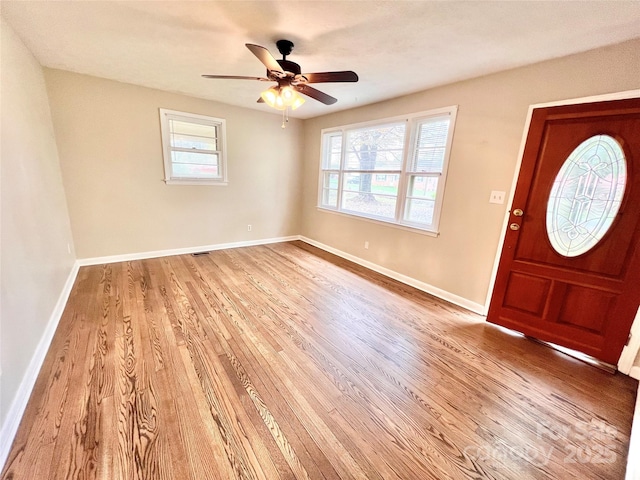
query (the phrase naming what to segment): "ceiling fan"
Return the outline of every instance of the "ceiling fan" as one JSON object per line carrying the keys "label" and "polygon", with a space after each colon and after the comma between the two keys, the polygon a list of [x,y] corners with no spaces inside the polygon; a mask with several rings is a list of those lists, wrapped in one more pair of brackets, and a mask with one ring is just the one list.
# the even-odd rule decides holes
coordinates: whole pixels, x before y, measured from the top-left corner
{"label": "ceiling fan", "polygon": [[308,85],[314,83],[343,82],[358,82],[358,75],[352,71],[344,71],[309,73],[301,73],[300,65],[286,59],[293,49],[294,45],[291,41],[283,39],[276,42],[276,46],[283,57],[282,60],[276,60],[266,48],[255,44],[246,44],[246,46],[267,68],[266,77],[235,76],[223,75],[201,75],[206,78],[219,79],[239,79],[277,82],[277,85],[263,92],[257,102],[266,103],[270,106],[279,110],[284,110],[288,108],[297,109],[305,100],[300,93],[319,101],[327,105],[336,103],[337,99]]}

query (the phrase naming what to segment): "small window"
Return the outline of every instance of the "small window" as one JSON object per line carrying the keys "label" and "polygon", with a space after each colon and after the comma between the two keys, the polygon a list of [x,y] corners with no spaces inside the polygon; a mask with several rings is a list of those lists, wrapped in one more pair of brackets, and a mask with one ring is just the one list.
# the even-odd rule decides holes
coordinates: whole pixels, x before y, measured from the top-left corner
{"label": "small window", "polygon": [[227,181],[225,146],[225,120],[217,118],[163,109],[160,109],[161,127],[165,175],[165,182],[169,184],[226,185]]}
{"label": "small window", "polygon": [[620,144],[613,137],[606,135],[596,135],[587,139],[577,146],[564,162],[555,178],[547,204],[546,226],[550,242],[555,251],[566,257],[574,257],[584,254],[597,245],[612,225],[620,207],[624,195],[627,179],[626,159]]}
{"label": "small window", "polygon": [[384,120],[379,122],[322,130],[322,157],[321,161],[319,207],[340,212],[427,231],[437,233],[449,155],[457,107],[450,107],[404,117]]}

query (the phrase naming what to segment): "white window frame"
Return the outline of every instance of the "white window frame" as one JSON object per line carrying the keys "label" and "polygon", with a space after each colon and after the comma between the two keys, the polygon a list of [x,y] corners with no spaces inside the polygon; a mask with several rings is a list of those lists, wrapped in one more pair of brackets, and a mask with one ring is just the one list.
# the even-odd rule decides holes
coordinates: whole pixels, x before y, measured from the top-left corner
{"label": "white window frame", "polygon": [[[422,112],[377,120],[328,128],[321,130],[321,151],[318,184],[317,208],[323,211],[356,217],[369,221],[378,222],[399,228],[406,229],[434,236],[438,235],[449,162],[455,127],[458,106],[454,105]],[[400,172],[377,170],[373,174],[400,174],[395,215],[393,219],[369,215],[361,212],[356,212],[341,208],[344,176],[353,171],[345,168],[346,137],[348,131],[403,121],[407,122],[403,155]],[[442,173],[419,173],[418,176],[435,176],[439,178],[436,194],[432,223],[428,225],[409,221],[404,219],[409,181],[416,173],[409,170],[416,147],[418,129],[421,123],[435,117],[442,117],[447,115],[451,118],[446,143],[442,169]],[[339,169],[325,168],[325,151],[329,143],[328,139],[333,135],[341,135],[342,141],[340,165]],[[323,205],[324,185],[324,176],[329,173],[338,174],[337,199],[337,206]]]}
{"label": "white window frame", "polygon": [[[161,133],[162,141],[165,179],[164,180],[166,184],[182,185],[205,185],[224,186],[228,184],[227,169],[226,146],[226,123],[225,119],[202,115],[160,108]],[[219,166],[220,176],[215,178],[196,178],[173,175],[173,165],[171,151],[181,149],[171,146],[171,139],[169,121],[172,119],[195,124],[214,126],[218,128],[217,146],[218,150],[215,151],[219,156],[220,161]],[[210,151],[198,151],[202,153],[207,153]]]}

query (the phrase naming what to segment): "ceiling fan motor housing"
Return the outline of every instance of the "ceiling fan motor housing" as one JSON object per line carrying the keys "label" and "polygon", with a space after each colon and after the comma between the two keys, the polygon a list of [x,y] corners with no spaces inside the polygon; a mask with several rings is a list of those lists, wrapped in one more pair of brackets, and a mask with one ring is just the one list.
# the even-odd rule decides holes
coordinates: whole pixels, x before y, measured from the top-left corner
{"label": "ceiling fan motor housing", "polygon": [[281,66],[283,71],[292,73],[295,75],[297,75],[301,73],[301,69],[299,65],[296,63],[291,61],[285,60],[277,60],[278,64]]}

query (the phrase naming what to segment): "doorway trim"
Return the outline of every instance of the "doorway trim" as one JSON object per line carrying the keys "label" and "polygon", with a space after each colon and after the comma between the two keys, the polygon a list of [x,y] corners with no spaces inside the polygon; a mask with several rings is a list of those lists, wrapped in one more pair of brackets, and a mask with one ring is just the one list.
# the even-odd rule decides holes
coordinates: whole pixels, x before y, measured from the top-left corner
{"label": "doorway trim", "polygon": [[[483,315],[487,315],[497,275],[498,267],[507,231],[510,215],[510,211],[522,163],[524,150],[534,109],[559,106],[574,105],[604,101],[619,100],[634,98],[640,98],[640,88],[634,90],[569,99],[530,105],[528,109],[515,169],[509,194],[506,204],[507,208],[504,213],[504,217],[489,284],[484,306]],[[624,349],[618,361],[618,369],[625,374],[629,374],[636,356],[640,348],[640,309],[630,330],[639,342],[630,342]]]}

